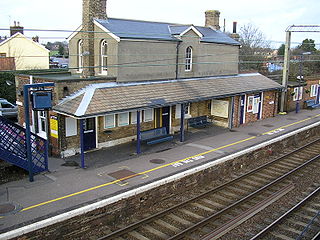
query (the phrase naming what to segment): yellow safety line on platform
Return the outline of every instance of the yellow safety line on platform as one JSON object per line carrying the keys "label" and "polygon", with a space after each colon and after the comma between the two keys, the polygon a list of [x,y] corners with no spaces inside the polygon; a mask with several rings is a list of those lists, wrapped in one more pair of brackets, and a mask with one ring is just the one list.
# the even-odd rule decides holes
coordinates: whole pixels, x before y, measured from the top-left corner
{"label": "yellow safety line on platform", "polygon": [[285,128],[301,123],[312,119],[320,116],[320,114],[317,114],[317,115],[301,120],[290,124],[284,125],[286,126],[279,127],[277,128],[264,133],[261,134],[264,135],[265,135],[272,132],[280,129]]}
{"label": "yellow safety line on platform", "polygon": [[[179,160],[166,164],[159,166],[155,168],[151,169],[129,176],[110,182],[96,186],[77,192],[57,198],[24,208],[20,211],[22,212],[38,207],[51,203],[59,201],[68,198],[85,193],[104,187],[111,185],[116,184],[127,179],[137,176],[146,174],[166,167],[173,165],[173,164],[182,162],[196,157],[205,155],[221,149],[222,149],[242,143],[256,138],[258,137],[254,136],[249,138],[248,138],[229,144],[201,153],[192,156]],[[320,116],[320,114],[313,116],[300,121],[280,127],[264,133],[262,135],[272,132],[279,129],[288,127],[311,119]]]}

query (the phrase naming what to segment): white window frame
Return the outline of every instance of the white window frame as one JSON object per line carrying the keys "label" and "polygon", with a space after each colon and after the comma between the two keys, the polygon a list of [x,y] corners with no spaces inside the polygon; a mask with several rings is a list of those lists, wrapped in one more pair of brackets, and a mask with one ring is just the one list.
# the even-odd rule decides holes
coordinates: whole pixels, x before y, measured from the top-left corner
{"label": "white window frame", "polygon": [[[120,127],[129,125],[129,112],[122,112],[124,113],[119,113],[117,114],[118,120],[118,126]],[[124,122],[121,122],[121,116],[126,116],[126,118]]]}
{"label": "white window frame", "polygon": [[[142,121],[146,122],[149,122],[154,120],[154,111],[153,110],[155,109],[147,109],[143,111],[143,116],[144,120]],[[146,117],[146,113],[147,111],[151,111],[151,118],[147,119]]]}
{"label": "white window frame", "polygon": [[261,102],[261,98],[260,96],[258,97],[254,97],[253,100],[253,109],[252,113],[255,114],[259,113],[259,107]]}
{"label": "white window frame", "polygon": [[295,93],[293,96],[293,101],[301,100],[302,98],[303,90],[303,86],[300,86],[300,90],[299,91],[299,87],[295,87],[294,89],[294,93]]}
{"label": "white window frame", "polygon": [[107,40],[102,40],[100,46],[100,58],[101,70],[101,74],[106,75],[107,75],[108,70],[107,72],[108,54],[107,56],[108,47]]}
{"label": "white window frame", "polygon": [[[108,129],[116,127],[115,126],[115,114],[108,114],[104,116],[104,129]],[[108,126],[107,125],[107,117],[109,117],[109,116],[113,117],[113,124]]]}
{"label": "white window frame", "polygon": [[[177,104],[175,110],[176,108],[175,117],[176,119],[180,119],[181,117],[181,104]],[[185,110],[185,118],[190,118],[192,117],[190,113],[190,111],[191,103],[188,103],[186,104],[187,106]]]}
{"label": "white window frame", "polygon": [[75,136],[77,135],[77,131],[78,127],[77,124],[77,120],[73,118],[67,117],[65,119],[65,123],[66,137]]}
{"label": "white window frame", "polygon": [[[137,122],[137,111],[133,111],[135,112],[130,112],[131,114],[131,122],[130,120],[131,124],[136,124]],[[142,122],[142,111],[140,111],[140,122]]]}
{"label": "white window frame", "polygon": [[82,39],[78,41],[77,50],[77,54],[78,60],[77,65],[78,63],[78,72],[82,72],[83,70],[83,41]]}
{"label": "white window frame", "polygon": [[315,85],[311,85],[310,96],[311,97],[316,97],[318,94],[318,84],[313,84]]}
{"label": "white window frame", "polygon": [[187,72],[192,71],[193,55],[193,50],[191,46],[190,46],[186,48],[185,66],[185,71]]}

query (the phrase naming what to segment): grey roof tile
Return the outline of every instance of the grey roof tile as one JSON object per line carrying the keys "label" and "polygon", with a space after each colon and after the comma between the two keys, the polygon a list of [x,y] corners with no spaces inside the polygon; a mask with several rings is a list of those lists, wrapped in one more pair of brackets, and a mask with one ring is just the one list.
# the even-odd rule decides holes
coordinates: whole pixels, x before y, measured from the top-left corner
{"label": "grey roof tile", "polygon": [[[128,85],[120,85],[117,87],[102,87],[99,85],[95,90],[90,102],[84,112],[80,117],[96,115],[100,115],[112,112],[128,111],[129,110],[172,105],[185,102],[194,102],[214,98],[222,98],[228,96],[238,95],[244,93],[275,89],[282,89],[281,85],[268,78],[258,74],[251,74],[247,75],[241,75],[225,77],[214,77],[199,79],[178,80],[174,81],[148,83],[144,84]],[[54,107],[55,111],[71,115],[76,116],[77,109],[83,107],[81,102],[83,95],[78,95],[72,99],[72,94],[67,100],[60,103]],[[86,88],[82,89],[85,94]],[[89,86],[94,88],[94,85]]]}
{"label": "grey roof tile", "polygon": [[[95,19],[96,21],[112,33],[121,38],[146,39],[160,40],[175,41],[179,40],[173,36],[177,34],[180,34],[193,25],[182,25],[169,23],[157,22],[134,20],[121,19],[111,18],[105,19]],[[237,45],[241,44],[220,31],[216,31],[208,27],[204,27],[194,26],[204,37],[200,41],[207,42],[224,44]]]}

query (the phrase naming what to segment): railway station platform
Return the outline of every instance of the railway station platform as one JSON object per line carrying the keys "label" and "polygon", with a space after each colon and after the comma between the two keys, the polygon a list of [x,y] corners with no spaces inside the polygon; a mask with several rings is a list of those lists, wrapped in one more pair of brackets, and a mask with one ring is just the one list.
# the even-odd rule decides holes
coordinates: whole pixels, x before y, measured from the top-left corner
{"label": "railway station platform", "polygon": [[32,231],[86,212],[157,186],[169,181],[173,181],[214,163],[215,164],[249,152],[298,133],[303,130],[320,125],[320,109],[313,110],[301,110],[298,114],[292,113],[285,115],[280,115],[231,130],[213,127],[214,128],[194,129],[186,133],[186,141],[182,144],[177,137],[171,142],[164,143],[151,146],[143,146],[141,155],[136,155],[134,142],[85,154],[87,167],[85,170],[77,166],[80,160],[80,155],[66,159],[49,158],[49,172],[37,175],[34,182],[29,182],[27,177],[22,180],[0,185],[0,239],[9,239]]}

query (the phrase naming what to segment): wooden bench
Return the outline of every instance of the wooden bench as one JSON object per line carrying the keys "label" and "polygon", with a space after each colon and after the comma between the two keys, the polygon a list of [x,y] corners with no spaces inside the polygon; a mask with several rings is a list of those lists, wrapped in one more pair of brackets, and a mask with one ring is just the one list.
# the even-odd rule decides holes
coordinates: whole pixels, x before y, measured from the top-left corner
{"label": "wooden bench", "polygon": [[173,136],[167,133],[167,131],[166,127],[161,127],[163,128],[158,128],[145,131],[142,131],[141,134],[141,140],[145,142],[149,145],[158,143],[172,140],[173,138]]}
{"label": "wooden bench", "polygon": [[317,104],[315,100],[313,99],[309,100],[307,100],[305,101],[307,108],[309,108],[313,109],[319,107],[320,107],[320,104]]}
{"label": "wooden bench", "polygon": [[212,122],[208,121],[207,116],[198,116],[200,117],[196,117],[188,119],[188,126],[195,128],[203,128],[209,126],[213,125],[212,124]]}

